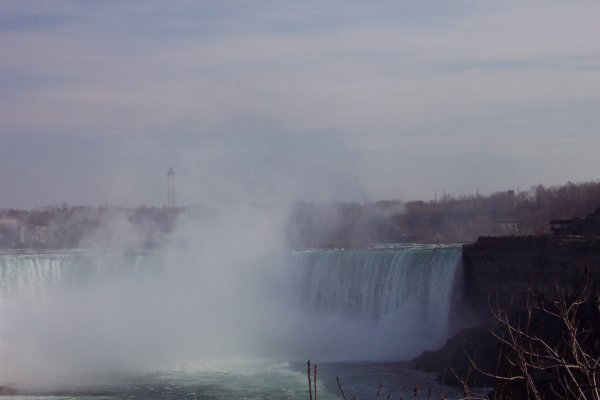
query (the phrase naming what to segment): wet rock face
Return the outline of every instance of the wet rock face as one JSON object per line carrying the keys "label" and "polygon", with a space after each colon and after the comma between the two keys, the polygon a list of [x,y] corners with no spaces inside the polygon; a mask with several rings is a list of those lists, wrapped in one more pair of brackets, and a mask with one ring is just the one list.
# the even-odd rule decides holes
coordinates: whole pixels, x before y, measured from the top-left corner
{"label": "wet rock face", "polygon": [[489,307],[524,307],[528,291],[532,290],[542,297],[550,300],[558,287],[567,295],[581,289],[588,273],[596,288],[600,287],[600,238],[560,238],[549,236],[524,236],[480,238],[477,242],[463,246],[464,284],[464,298],[467,305],[482,315],[488,315]]}
{"label": "wet rock face", "polygon": [[438,374],[438,380],[446,384],[460,386],[463,378],[467,379],[467,383],[475,387],[493,385],[495,381],[487,376],[471,368],[471,362],[466,355],[478,363],[478,367],[484,371],[496,372],[499,349],[497,341],[491,332],[492,325],[487,323],[461,330],[449,339],[440,349],[433,351],[426,351],[411,361],[413,367],[429,372],[434,372]]}

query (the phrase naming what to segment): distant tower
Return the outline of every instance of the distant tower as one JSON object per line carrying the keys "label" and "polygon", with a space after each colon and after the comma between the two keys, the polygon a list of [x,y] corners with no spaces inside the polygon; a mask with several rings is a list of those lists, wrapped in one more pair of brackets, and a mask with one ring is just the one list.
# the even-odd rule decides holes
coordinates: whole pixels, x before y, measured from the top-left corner
{"label": "distant tower", "polygon": [[168,192],[167,193],[167,208],[174,208],[176,207],[175,198],[175,184],[174,171],[172,167],[170,167],[167,173]]}

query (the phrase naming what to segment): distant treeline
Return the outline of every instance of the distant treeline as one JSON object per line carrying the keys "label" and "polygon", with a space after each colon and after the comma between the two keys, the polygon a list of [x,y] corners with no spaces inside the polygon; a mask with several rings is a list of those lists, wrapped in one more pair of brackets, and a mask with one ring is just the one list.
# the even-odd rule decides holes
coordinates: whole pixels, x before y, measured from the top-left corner
{"label": "distant treeline", "polygon": [[499,192],[486,196],[474,195],[455,197],[447,196],[437,201],[414,201],[403,203],[399,201],[382,201],[364,204],[341,202],[323,205],[299,202],[291,216],[288,232],[289,241],[293,247],[317,247],[358,246],[379,243],[417,242],[434,243],[461,243],[475,241],[478,236],[520,234],[537,234],[550,232],[549,220],[582,217],[600,207],[600,182],[570,183],[564,185],[548,187],[542,185],[534,186],[530,190],[517,192],[512,190]]}
{"label": "distant treeline", "polygon": [[[447,196],[440,200],[402,202],[398,200],[382,201],[367,204],[338,202],[326,204],[297,203],[289,218],[286,235],[289,245],[294,248],[363,246],[378,243],[420,242],[425,243],[461,243],[475,241],[478,236],[547,233],[550,229],[549,220],[583,217],[600,206],[600,181],[548,187],[539,185],[523,192],[503,191],[486,196],[474,195],[457,197]],[[0,248],[93,248],[156,249],[167,243],[178,219],[202,216],[199,220],[206,221],[208,211],[199,207],[163,208],[141,206],[137,208],[74,206],[64,204],[37,210],[0,210]]]}
{"label": "distant treeline", "polygon": [[64,204],[37,210],[0,210],[0,248],[50,248],[54,249],[107,247],[149,249],[158,247],[165,243],[167,237],[174,227],[178,216],[184,209],[179,208],[171,209],[141,206],[136,208],[72,206]]}

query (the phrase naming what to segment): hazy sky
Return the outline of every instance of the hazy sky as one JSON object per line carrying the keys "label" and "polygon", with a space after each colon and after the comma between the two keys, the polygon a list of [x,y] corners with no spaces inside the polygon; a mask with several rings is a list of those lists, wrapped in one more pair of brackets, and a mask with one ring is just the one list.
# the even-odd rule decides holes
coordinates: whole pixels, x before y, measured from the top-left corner
{"label": "hazy sky", "polygon": [[0,207],[30,208],[65,202],[72,204],[163,205],[166,201],[166,171],[171,164],[176,171],[178,204],[202,203],[232,198],[280,197],[324,200],[429,199],[444,189],[455,195],[549,184],[600,179],[600,1],[433,1],[421,0],[401,1],[54,1],[0,0]]}

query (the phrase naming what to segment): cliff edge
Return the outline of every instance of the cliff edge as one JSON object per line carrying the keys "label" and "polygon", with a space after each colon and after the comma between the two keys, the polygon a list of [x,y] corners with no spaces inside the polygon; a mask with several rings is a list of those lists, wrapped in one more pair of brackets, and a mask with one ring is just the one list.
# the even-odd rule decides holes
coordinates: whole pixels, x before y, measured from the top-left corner
{"label": "cliff edge", "polygon": [[600,238],[560,237],[549,235],[532,236],[481,237],[475,243],[463,245],[464,300],[466,305],[482,316],[489,315],[489,307],[524,307],[528,290],[532,289],[550,299],[558,288],[567,296],[571,293],[578,292],[583,286],[588,272],[595,289],[600,287]]}

